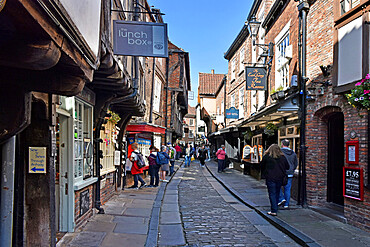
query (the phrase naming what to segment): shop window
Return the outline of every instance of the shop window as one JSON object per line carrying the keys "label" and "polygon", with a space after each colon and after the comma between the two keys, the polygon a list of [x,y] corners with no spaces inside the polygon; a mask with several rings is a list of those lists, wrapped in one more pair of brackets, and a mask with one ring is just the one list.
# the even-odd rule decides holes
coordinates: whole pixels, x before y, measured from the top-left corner
{"label": "shop window", "polygon": [[75,103],[74,126],[74,177],[77,179],[85,179],[91,177],[93,174],[93,144],[92,117],[92,107],[76,99]]}
{"label": "shop window", "polygon": [[101,130],[101,131],[100,135],[104,143],[100,143],[100,148],[103,152],[104,159],[101,159],[101,163],[103,167],[101,170],[101,175],[112,172],[115,170],[114,163],[114,157],[115,145],[118,132],[115,126],[112,122],[108,122],[108,123],[104,125],[104,130]]}

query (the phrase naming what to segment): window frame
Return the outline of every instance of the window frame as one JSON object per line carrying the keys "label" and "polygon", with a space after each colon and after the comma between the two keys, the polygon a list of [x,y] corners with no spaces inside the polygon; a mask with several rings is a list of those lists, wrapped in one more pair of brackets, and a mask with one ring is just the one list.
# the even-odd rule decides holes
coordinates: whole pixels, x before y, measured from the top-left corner
{"label": "window frame", "polygon": [[244,118],[244,111],[245,93],[244,86],[239,89],[239,103],[238,101],[239,109],[239,118]]}

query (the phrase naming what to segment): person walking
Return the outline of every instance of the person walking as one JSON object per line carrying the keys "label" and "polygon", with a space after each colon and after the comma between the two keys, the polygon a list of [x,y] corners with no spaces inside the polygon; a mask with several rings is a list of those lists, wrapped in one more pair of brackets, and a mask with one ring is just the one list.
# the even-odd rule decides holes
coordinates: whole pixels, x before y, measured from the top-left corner
{"label": "person walking", "polygon": [[[134,143],[131,144],[132,150],[132,151],[129,157],[130,157],[130,160],[132,163],[131,173],[134,177],[134,185],[128,188],[135,189],[136,189],[144,187],[146,184],[145,182],[140,175],[141,174],[143,173],[143,169],[138,167],[138,154],[140,154],[140,152],[138,149],[138,144],[134,142]],[[138,185],[138,184],[139,180],[141,184],[139,188]]]}
{"label": "person walking", "polygon": [[146,187],[157,187],[159,184],[159,170],[161,166],[159,166],[161,165],[156,163],[156,159],[158,150],[155,146],[152,146],[148,149],[150,150],[150,154],[147,158],[149,162],[149,169],[150,181],[150,185]]}
{"label": "person walking", "polygon": [[207,145],[206,145],[205,149],[206,149],[208,157],[206,161],[210,161],[211,159],[210,152],[210,148],[209,144]]}
{"label": "person walking", "polygon": [[289,164],[283,153],[280,148],[277,144],[272,144],[266,151],[260,164],[265,178],[266,178],[266,184],[268,189],[269,201],[270,199],[271,210],[267,214],[274,216],[278,215],[277,214],[278,208],[278,202],[280,193],[280,189],[283,183],[283,180],[286,175],[286,170],[290,169],[289,168]]}
{"label": "person walking", "polygon": [[158,165],[158,162],[161,166],[160,171],[160,181],[164,182],[168,182],[168,180],[166,180],[166,172],[170,171],[169,170],[169,160],[170,158],[167,153],[167,147],[163,145],[161,148],[161,151],[157,153],[157,158],[156,160]]}
{"label": "person walking", "polygon": [[170,165],[169,170],[170,168],[170,172],[169,176],[172,176],[174,172],[174,168],[176,155],[177,153],[174,147],[172,147],[171,143],[168,143],[167,149],[169,157]]}
{"label": "person walking", "polygon": [[217,150],[216,155],[216,156],[218,160],[218,171],[219,173],[224,171],[225,167],[225,155],[226,157],[225,146],[223,145],[221,145],[221,148]]}
{"label": "person walking", "polygon": [[192,150],[190,144],[188,143],[186,148],[185,149],[185,165],[183,166],[187,167],[190,167],[191,157],[191,152]]}
{"label": "person walking", "polygon": [[206,157],[207,159],[207,150],[206,150],[204,145],[203,144],[199,150],[198,148],[198,158],[200,162],[202,168],[203,166],[204,168]]}
{"label": "person walking", "polygon": [[179,160],[180,156],[182,151],[180,146],[177,144],[175,145],[176,155],[176,160]]}
{"label": "person walking", "polygon": [[284,139],[281,143],[282,148],[281,149],[281,150],[284,154],[289,164],[289,168],[286,172],[286,173],[288,177],[287,183],[284,187],[283,185],[284,190],[280,190],[279,203],[277,205],[282,206],[286,209],[290,208],[289,207],[290,198],[291,192],[291,188],[294,172],[298,165],[298,161],[297,156],[295,152],[289,148],[290,142],[288,139]]}

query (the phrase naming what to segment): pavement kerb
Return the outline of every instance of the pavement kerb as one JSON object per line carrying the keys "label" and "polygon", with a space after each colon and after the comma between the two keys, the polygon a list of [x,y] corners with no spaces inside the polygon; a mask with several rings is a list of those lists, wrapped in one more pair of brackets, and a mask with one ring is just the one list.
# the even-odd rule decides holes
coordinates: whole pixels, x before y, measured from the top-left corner
{"label": "pavement kerb", "polygon": [[278,229],[286,234],[296,242],[302,246],[317,247],[321,246],[312,239],[303,233],[299,231],[285,222],[273,216],[270,216],[265,213],[259,209],[244,201],[238,192],[226,183],[220,178],[212,172],[210,168],[209,168],[206,163],[206,168],[215,179],[228,191],[234,196],[242,203],[252,209],[260,215],[270,223]]}
{"label": "pavement kerb", "polygon": [[158,239],[159,225],[159,221],[161,209],[162,202],[167,186],[175,175],[182,165],[184,161],[181,161],[180,165],[177,168],[174,172],[174,174],[170,177],[169,182],[165,183],[162,182],[157,193],[157,195],[153,205],[152,211],[151,215],[148,229],[148,233],[145,245],[145,247],[150,247],[157,246]]}

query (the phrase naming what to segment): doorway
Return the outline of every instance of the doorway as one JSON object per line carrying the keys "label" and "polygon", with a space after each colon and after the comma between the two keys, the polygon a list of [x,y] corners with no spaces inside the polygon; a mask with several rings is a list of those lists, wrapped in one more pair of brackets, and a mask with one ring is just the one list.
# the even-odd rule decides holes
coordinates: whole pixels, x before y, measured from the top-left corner
{"label": "doorway", "polygon": [[327,201],[334,203],[338,205],[344,205],[343,188],[343,177],[344,155],[344,116],[342,112],[337,112],[332,114],[328,118],[328,166],[327,189]]}
{"label": "doorway", "polygon": [[57,118],[56,131],[56,139],[57,155],[55,167],[56,171],[55,186],[56,194],[56,228],[58,232],[69,232],[73,231],[73,227],[74,221],[73,219],[74,215],[73,211],[74,207],[73,181],[70,179],[73,179],[73,172],[70,171],[72,167],[70,161],[71,157],[71,151],[68,147],[72,147],[71,143],[70,132],[71,131],[70,116],[61,114],[59,113]]}

